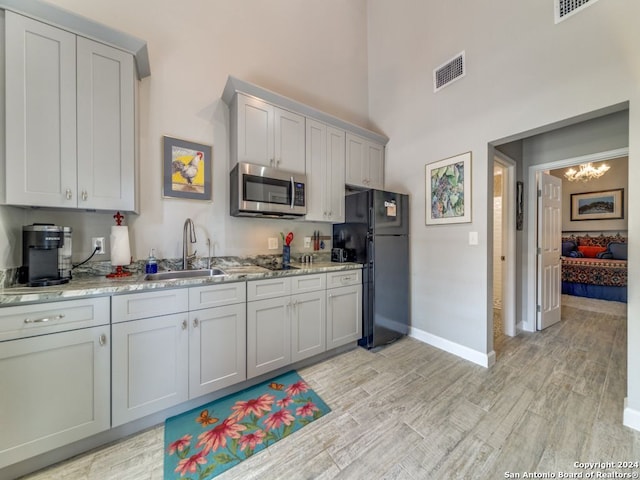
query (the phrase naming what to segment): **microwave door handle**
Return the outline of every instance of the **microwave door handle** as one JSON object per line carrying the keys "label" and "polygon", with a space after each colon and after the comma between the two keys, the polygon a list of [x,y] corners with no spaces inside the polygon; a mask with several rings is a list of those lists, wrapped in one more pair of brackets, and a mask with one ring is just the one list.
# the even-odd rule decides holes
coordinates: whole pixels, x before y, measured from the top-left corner
{"label": "microwave door handle", "polygon": [[294,181],[293,176],[290,177],[291,189],[291,195],[290,208],[292,209],[294,208],[295,192],[294,185]]}

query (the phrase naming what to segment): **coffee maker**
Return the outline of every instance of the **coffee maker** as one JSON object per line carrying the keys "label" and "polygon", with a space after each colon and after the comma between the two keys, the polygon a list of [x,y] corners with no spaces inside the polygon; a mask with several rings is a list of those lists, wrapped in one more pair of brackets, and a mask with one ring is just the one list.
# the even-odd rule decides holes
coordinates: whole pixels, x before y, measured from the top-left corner
{"label": "coffee maker", "polygon": [[63,284],[68,282],[71,277],[60,273],[66,271],[59,268],[59,255],[64,245],[66,232],[70,232],[70,228],[46,224],[23,225],[23,264],[19,273],[19,283],[25,283],[29,286],[46,286]]}

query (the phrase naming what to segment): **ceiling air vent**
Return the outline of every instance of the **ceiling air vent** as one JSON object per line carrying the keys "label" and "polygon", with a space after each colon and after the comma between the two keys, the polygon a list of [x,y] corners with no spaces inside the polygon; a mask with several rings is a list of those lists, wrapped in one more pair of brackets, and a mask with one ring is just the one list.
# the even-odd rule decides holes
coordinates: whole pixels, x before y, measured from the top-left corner
{"label": "ceiling air vent", "polygon": [[463,77],[466,73],[465,66],[465,52],[463,51],[434,70],[434,92],[436,92],[455,81]]}
{"label": "ceiling air vent", "polygon": [[555,23],[558,23],[563,20],[580,11],[589,6],[593,5],[598,0],[555,0]]}

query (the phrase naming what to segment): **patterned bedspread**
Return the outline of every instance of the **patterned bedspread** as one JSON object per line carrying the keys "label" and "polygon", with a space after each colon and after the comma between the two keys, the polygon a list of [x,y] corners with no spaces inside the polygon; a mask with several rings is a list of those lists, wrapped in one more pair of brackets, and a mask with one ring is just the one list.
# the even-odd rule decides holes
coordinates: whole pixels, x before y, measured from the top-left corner
{"label": "patterned bedspread", "polygon": [[600,259],[596,258],[582,258],[562,257],[562,281],[595,285],[616,286],[627,286],[627,260]]}

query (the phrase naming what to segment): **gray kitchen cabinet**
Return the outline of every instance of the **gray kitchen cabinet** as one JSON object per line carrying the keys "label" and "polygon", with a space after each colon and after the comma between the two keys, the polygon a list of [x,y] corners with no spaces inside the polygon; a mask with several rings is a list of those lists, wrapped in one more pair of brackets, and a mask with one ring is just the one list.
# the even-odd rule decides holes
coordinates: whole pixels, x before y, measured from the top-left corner
{"label": "gray kitchen cabinet", "polygon": [[334,348],[357,341],[362,337],[362,272],[358,270],[327,273],[327,285],[326,346],[328,350]]}
{"label": "gray kitchen cabinet", "polygon": [[366,138],[347,132],[346,137],[346,183],[350,185],[368,188],[380,189],[384,189],[384,146]]}
{"label": "gray kitchen cabinet", "polygon": [[112,426],[118,426],[183,402],[188,400],[188,312],[117,323],[112,325]]}
{"label": "gray kitchen cabinet", "polygon": [[188,289],[171,289],[114,296],[111,300],[112,306],[112,426],[118,426],[188,400]]}
{"label": "gray kitchen cabinet", "polygon": [[18,205],[135,211],[135,115],[136,81],[133,55],[10,11],[5,11],[5,115],[12,120],[5,125],[5,204]]}
{"label": "gray kitchen cabinet", "polygon": [[233,100],[230,111],[231,125],[231,167],[237,162],[247,162],[300,173],[305,173],[305,117],[296,113],[283,109],[257,98],[241,94],[236,94]]}
{"label": "gray kitchen cabinet", "polygon": [[246,380],[246,282],[236,282],[210,286],[190,288],[189,293],[189,397],[194,398]]}
{"label": "gray kitchen cabinet", "polygon": [[308,200],[306,220],[331,222],[335,223],[344,221],[345,172],[345,131],[308,118],[306,122],[306,172],[308,180],[307,200]]}
{"label": "gray kitchen cabinet", "polygon": [[114,296],[112,300],[113,364],[113,426],[117,426],[242,381],[246,379],[246,282],[231,282],[199,287],[171,289]]}
{"label": "gray kitchen cabinet", "polygon": [[325,320],[325,296],[326,274],[313,274],[252,281],[247,282],[247,378],[252,378],[321,352],[325,350],[324,326]]}
{"label": "gray kitchen cabinet", "polygon": [[108,297],[86,300],[64,301],[32,305],[0,308],[0,331],[3,339],[0,343],[0,380],[2,391],[0,398],[0,468],[32,457],[109,429],[110,425],[110,338]]}

